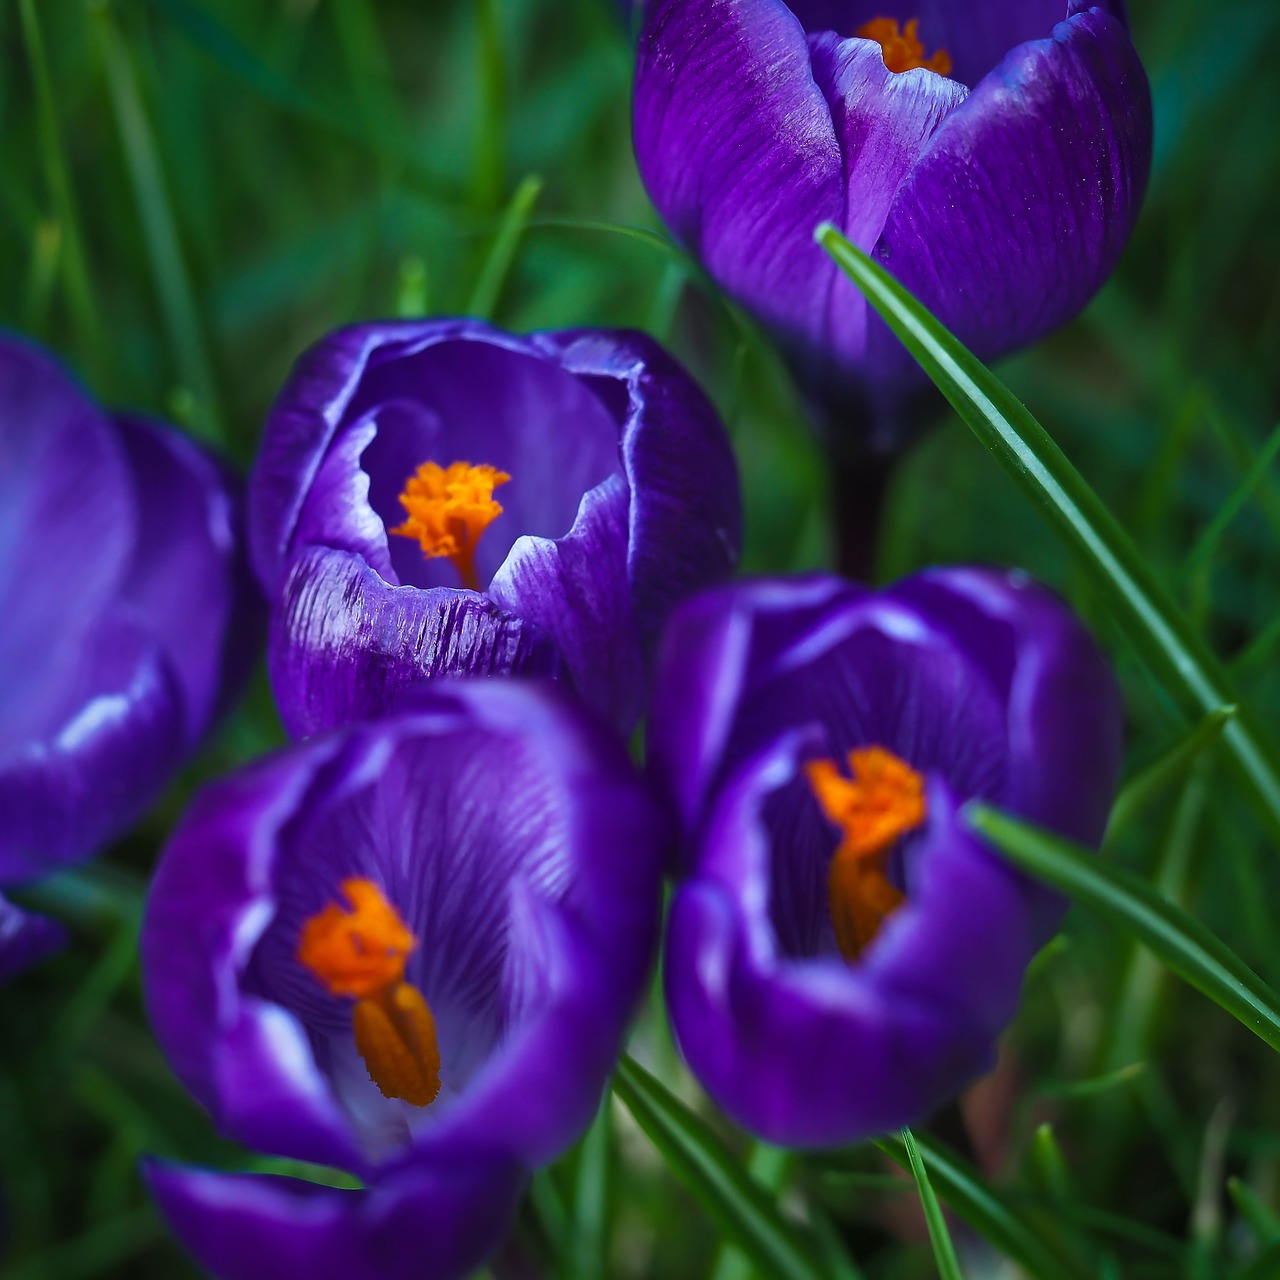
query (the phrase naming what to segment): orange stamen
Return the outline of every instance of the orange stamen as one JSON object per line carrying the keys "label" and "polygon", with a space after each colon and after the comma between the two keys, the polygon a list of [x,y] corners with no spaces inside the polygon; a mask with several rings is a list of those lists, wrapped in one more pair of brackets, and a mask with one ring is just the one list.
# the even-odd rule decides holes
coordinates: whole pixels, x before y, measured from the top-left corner
{"label": "orange stamen", "polygon": [[440,1059],[433,1016],[420,990],[402,980],[407,956],[417,947],[417,939],[374,881],[352,877],[339,885],[350,910],[332,901],[303,923],[296,957],[332,995],[354,997],[353,1028],[356,1045],[375,1084],[384,1095],[424,1107],[434,1100],[440,1090]]}
{"label": "orange stamen", "polygon": [[480,538],[489,525],[503,512],[503,507],[492,498],[494,490],[512,479],[510,475],[487,464],[474,466],[466,462],[455,462],[444,468],[431,460],[420,465],[408,479],[398,499],[408,515],[402,524],[389,530],[392,534],[416,539],[426,558],[448,557],[454,563],[463,586],[473,591],[480,588],[475,566],[475,551]]}
{"label": "orange stamen", "polygon": [[923,776],[885,748],[871,747],[848,753],[849,777],[841,773],[835,761],[823,760],[807,763],[805,771],[818,804],[829,821],[841,829],[842,839],[831,863],[828,888],[830,909],[838,945],[845,958],[853,962],[878,932],[885,919],[903,902],[903,895],[887,878],[888,855],[899,839],[922,824],[927,814]]}
{"label": "orange stamen", "polygon": [[881,17],[867,22],[854,33],[857,37],[875,40],[882,46],[884,65],[895,74],[923,67],[944,76],[950,76],[953,62],[945,49],[940,49],[927,59],[924,55],[924,47],[918,37],[919,20],[912,18],[901,29],[896,19]]}

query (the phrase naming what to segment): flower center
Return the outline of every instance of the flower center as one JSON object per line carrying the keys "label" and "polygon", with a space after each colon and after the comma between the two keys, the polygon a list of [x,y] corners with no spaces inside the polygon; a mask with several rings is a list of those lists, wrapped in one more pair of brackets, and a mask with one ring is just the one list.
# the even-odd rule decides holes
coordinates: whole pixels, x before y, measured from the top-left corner
{"label": "flower center", "polygon": [[433,1016],[420,990],[403,980],[405,963],[418,941],[375,883],[365,878],[347,878],[339,886],[348,906],[332,901],[303,923],[296,957],[332,995],[354,997],[353,1028],[356,1045],[375,1084],[386,1097],[425,1107],[437,1097],[440,1087],[440,1059]]}
{"label": "flower center", "polygon": [[892,72],[899,73],[918,68],[924,68],[945,76],[951,75],[952,61],[946,49],[940,49],[930,58],[925,58],[923,45],[918,37],[919,19],[912,18],[901,27],[896,19],[881,17],[867,22],[854,33],[857,37],[875,40],[882,46],[884,65]]}
{"label": "flower center", "polygon": [[475,565],[475,550],[480,538],[489,525],[503,512],[503,507],[492,498],[494,490],[512,479],[510,475],[487,464],[474,466],[466,462],[455,462],[444,468],[431,460],[420,465],[408,479],[398,499],[408,515],[403,523],[388,531],[392,534],[416,539],[426,558],[448,557],[454,564],[463,586],[470,590],[480,590]]}
{"label": "flower center", "polygon": [[926,816],[924,777],[887,749],[875,746],[849,752],[848,761],[850,776],[845,776],[833,759],[810,762],[804,768],[815,797],[826,818],[843,833],[831,863],[828,886],[830,912],[839,948],[846,960],[853,962],[874,938],[886,918],[905,900],[887,876],[888,857],[899,838],[922,825]]}

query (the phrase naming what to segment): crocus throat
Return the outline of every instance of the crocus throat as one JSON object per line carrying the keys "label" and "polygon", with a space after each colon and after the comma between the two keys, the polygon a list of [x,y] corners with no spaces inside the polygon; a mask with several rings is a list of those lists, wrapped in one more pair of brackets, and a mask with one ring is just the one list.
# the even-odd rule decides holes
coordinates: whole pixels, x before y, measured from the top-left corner
{"label": "crocus throat", "polygon": [[375,883],[365,878],[347,878],[339,885],[347,907],[332,901],[303,923],[296,957],[332,995],[354,998],[353,1027],[356,1045],[375,1084],[386,1097],[425,1107],[435,1099],[440,1089],[440,1059],[433,1016],[420,990],[403,980],[405,963],[418,941]]}
{"label": "crocus throat", "polygon": [[940,49],[930,58],[925,58],[923,45],[918,37],[919,20],[913,18],[900,28],[898,20],[881,16],[868,22],[854,32],[857,37],[875,40],[882,46],[884,64],[891,72],[900,73],[922,67],[948,77],[952,68],[952,60],[945,49]]}
{"label": "crocus throat", "polygon": [[925,778],[888,750],[875,746],[851,751],[848,756],[849,776],[845,776],[832,759],[809,762],[804,768],[815,797],[826,818],[843,833],[831,863],[828,886],[830,911],[838,946],[845,959],[855,961],[904,898],[887,876],[888,856],[899,839],[921,825],[926,818]]}
{"label": "crocus throat", "polygon": [[478,591],[480,586],[475,566],[476,547],[485,530],[504,510],[493,498],[494,490],[512,479],[510,475],[487,464],[477,465],[459,461],[445,467],[427,460],[408,479],[398,499],[408,515],[403,523],[389,530],[391,534],[416,539],[426,558],[448,557],[456,567],[463,587]]}

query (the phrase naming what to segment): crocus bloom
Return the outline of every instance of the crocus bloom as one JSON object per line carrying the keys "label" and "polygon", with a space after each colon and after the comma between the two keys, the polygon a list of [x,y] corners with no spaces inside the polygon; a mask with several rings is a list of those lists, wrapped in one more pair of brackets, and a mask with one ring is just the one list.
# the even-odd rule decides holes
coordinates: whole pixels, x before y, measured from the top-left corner
{"label": "crocus bloom", "polygon": [[64,939],[63,929],[54,922],[24,911],[0,895],[0,983],[6,981],[23,969],[39,961],[60,947]]}
{"label": "crocus bloom", "polygon": [[254,646],[253,589],[237,538],[238,498],[227,474],[195,444],[171,430],[137,418],[108,416],[42,349],[11,336],[0,336],[0,743],[0,884],[15,883],[93,852],[139,817],[204,734],[244,669]]}
{"label": "crocus bloom", "polygon": [[901,394],[918,374],[902,347],[812,237],[817,224],[828,220],[895,275],[982,358],[991,358],[1043,336],[1078,312],[1110,273],[1135,221],[1150,167],[1152,124],[1149,88],[1126,26],[1121,0],[718,0],[652,0],[646,5],[635,88],[635,145],[641,174],[662,217],[726,290],[758,314],[778,334],[802,377],[834,416],[857,414],[872,431],[895,435]]}
{"label": "crocus bloom", "polygon": [[759,582],[703,594],[676,611],[662,647],[650,720],[650,758],[684,819],[686,853],[669,920],[665,972],[668,1005],[681,1050],[711,1095],[744,1126],[776,1143],[817,1146],[853,1142],[918,1119],[991,1063],[997,1037],[1013,1015],[1025,966],[1060,918],[1061,900],[1013,870],[965,827],[960,807],[976,796],[1089,844],[1102,834],[1120,763],[1121,709],[1111,672],[1081,625],[1056,598],[1020,577],[969,568],[919,574],[879,593],[827,578]]}
{"label": "crocus bloom", "polygon": [[361,325],[334,333],[304,355],[269,418],[249,489],[254,564],[274,606],[268,662],[285,725],[297,737],[382,711],[403,688],[437,675],[525,673],[565,676],[584,700],[621,727],[635,723],[644,702],[650,646],[670,607],[681,596],[728,574],[736,560],[741,524],[736,469],[724,428],[696,385],[653,341],[636,333],[584,331],[513,336],[471,319]]}
{"label": "crocus bloom", "polygon": [[666,826],[617,737],[558,692],[509,680],[434,683],[389,717],[313,739],[213,786],[199,798],[162,858],[148,905],[141,941],[146,1000],[157,1036],[178,1073],[228,1137],[271,1154],[338,1167],[360,1180],[360,1190],[332,1189],[296,1179],[151,1166],[149,1178],[168,1221],[202,1263],[225,1280],[306,1276],[310,1280],[435,1280],[473,1269],[502,1236],[529,1170],[557,1156],[586,1128],[600,1101],[630,1013],[643,992],[656,943]]}

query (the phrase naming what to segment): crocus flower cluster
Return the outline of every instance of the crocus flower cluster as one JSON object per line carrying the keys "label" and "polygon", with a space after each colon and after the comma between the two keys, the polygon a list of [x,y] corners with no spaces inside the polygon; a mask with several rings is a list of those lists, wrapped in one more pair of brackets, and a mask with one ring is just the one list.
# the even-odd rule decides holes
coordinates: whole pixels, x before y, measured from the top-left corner
{"label": "crocus flower cluster", "polygon": [[[155,799],[175,768],[196,746],[246,669],[255,644],[255,594],[240,557],[237,491],[221,467],[190,441],[154,422],[105,414],[49,355],[20,338],[0,336],[0,738],[0,886],[25,882],[92,853],[123,832]],[[0,950],[31,957],[51,943],[53,932],[8,904],[0,908]]]}
{"label": "crocus flower cluster", "polygon": [[900,445],[905,398],[920,376],[905,351],[812,238],[817,224],[828,220],[890,271],[982,358],[991,358],[1043,336],[1078,312],[1112,270],[1137,216],[1151,159],[1152,123],[1149,87],[1127,31],[1121,0],[666,0],[651,0],[644,8],[635,91],[635,147],[641,174],[661,215],[722,286],[770,325],[834,429],[859,426],[876,450]]}
{"label": "crocus flower cluster", "polygon": [[990,1065],[996,1039],[1013,1015],[1025,966],[1059,921],[1062,903],[997,858],[962,822],[963,803],[978,797],[1088,844],[1100,839],[1119,772],[1122,718],[1114,678],[1085,631],[1060,601],[1016,575],[951,568],[924,573],[876,594],[835,579],[764,581],[705,594],[676,613],[664,643],[650,724],[650,754],[684,820],[685,858],[667,929],[665,984],[669,1011],[682,1053],[712,1096],[744,1126],[774,1142],[808,1147],[850,1143],[916,1120]]}
{"label": "crocus flower cluster", "polygon": [[467,1274],[501,1238],[529,1170],[549,1161],[581,1134],[599,1103],[656,948],[665,831],[663,820],[616,737],[554,691],[514,682],[445,681],[379,722],[345,728],[271,758],[202,794],[164,856],[153,886],[141,944],[153,1027],[179,1074],[226,1134],[264,1152],[346,1169],[362,1187],[344,1191],[290,1179],[153,1166],[148,1176],[177,1234],[215,1275],[242,1280],[304,1274],[317,1280],[430,1280]]}
{"label": "crocus flower cluster", "polygon": [[696,385],[656,343],[640,334],[589,330],[514,337],[475,320],[438,320],[359,326],[335,333],[304,355],[269,418],[249,488],[254,565],[274,607],[268,648],[272,682],[286,726],[298,737],[385,710],[402,690],[439,675],[543,674],[566,679],[585,702],[625,729],[642,711],[650,652],[662,622],[676,599],[727,575],[736,563],[741,523],[736,467],[723,426]]}

